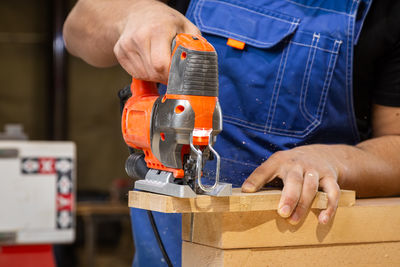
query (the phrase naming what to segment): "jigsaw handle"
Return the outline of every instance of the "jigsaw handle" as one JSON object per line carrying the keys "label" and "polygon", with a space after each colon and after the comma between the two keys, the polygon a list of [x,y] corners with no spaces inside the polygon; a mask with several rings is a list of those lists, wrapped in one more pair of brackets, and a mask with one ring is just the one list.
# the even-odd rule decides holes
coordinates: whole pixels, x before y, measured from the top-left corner
{"label": "jigsaw handle", "polygon": [[173,41],[172,46],[172,55],[167,90],[167,94],[176,95],[183,95],[206,96],[218,97],[218,68],[217,55],[213,46],[205,39],[199,35],[185,34],[178,34]]}
{"label": "jigsaw handle", "polygon": [[[213,46],[205,39],[199,35],[183,34],[178,34],[174,39],[172,43],[172,53],[167,90],[167,94],[176,95],[185,95],[208,96],[218,97],[218,74],[217,55]],[[138,80],[133,77],[131,87],[132,97],[134,97],[158,95],[157,85],[153,82]]]}

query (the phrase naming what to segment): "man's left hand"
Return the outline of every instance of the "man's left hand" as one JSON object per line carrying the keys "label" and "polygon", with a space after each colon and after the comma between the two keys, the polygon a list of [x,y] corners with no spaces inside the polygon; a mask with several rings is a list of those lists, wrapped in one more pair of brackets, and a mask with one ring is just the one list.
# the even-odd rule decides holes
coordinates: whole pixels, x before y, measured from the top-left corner
{"label": "man's left hand", "polygon": [[256,169],[247,179],[242,186],[242,192],[254,192],[260,189],[264,185],[277,177],[281,178],[284,184],[282,195],[278,209],[278,213],[292,224],[297,224],[307,213],[319,188],[327,193],[328,201],[328,205],[327,209],[321,212],[318,219],[320,223],[325,224],[334,216],[340,195],[340,189],[338,184],[339,170],[337,161],[332,155],[332,149],[337,149],[337,147],[326,145],[309,145],[299,147],[289,150],[276,152],[265,162]]}

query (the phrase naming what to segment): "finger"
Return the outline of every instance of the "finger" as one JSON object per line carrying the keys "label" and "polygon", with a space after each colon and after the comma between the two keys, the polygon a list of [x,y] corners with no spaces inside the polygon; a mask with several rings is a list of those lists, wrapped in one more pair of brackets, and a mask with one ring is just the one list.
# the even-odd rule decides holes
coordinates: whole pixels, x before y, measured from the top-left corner
{"label": "finger", "polygon": [[304,217],[309,209],[318,190],[319,178],[319,173],[314,170],[310,170],[305,173],[304,178],[300,199],[293,213],[289,219],[290,224],[296,224],[300,222]]}
{"label": "finger", "polygon": [[158,82],[155,75],[154,70],[151,59],[151,39],[152,39],[151,35],[146,32],[145,31],[141,37],[136,36],[135,41],[135,46],[136,44],[135,50],[128,51],[128,56],[131,56],[133,60],[140,56],[140,60],[136,60],[135,65],[138,71],[144,75],[141,78],[142,80]]}
{"label": "finger", "polygon": [[150,59],[151,63],[153,80],[166,84],[167,84],[171,59],[171,46],[173,38],[178,34],[182,32],[192,34],[197,34],[201,35],[197,27],[185,18],[188,22],[180,21],[176,26],[175,33],[171,35],[172,31],[166,31],[162,29],[159,31],[153,32],[150,48],[151,52]]}
{"label": "finger", "polygon": [[133,41],[129,38],[121,38],[114,47],[114,53],[118,61],[123,68],[134,78],[139,79],[146,80],[149,76],[146,70],[145,65],[143,61],[141,56],[137,50]]}
{"label": "finger", "polygon": [[263,185],[274,179],[278,174],[278,169],[280,165],[278,161],[275,158],[271,157],[270,158],[254,170],[251,174],[244,182],[242,186],[242,192],[246,192],[248,193],[255,192],[260,189]]}
{"label": "finger", "polygon": [[135,52],[131,52],[127,54],[127,62],[122,64],[123,68],[125,65],[130,66],[132,74],[132,77],[136,79],[143,80],[151,81],[150,76],[148,72],[148,68],[145,67],[146,65],[141,55]]}
{"label": "finger", "polygon": [[326,177],[322,179],[321,178],[320,185],[324,191],[327,195],[328,201],[328,205],[326,210],[321,211],[321,212],[318,218],[319,222],[323,224],[327,224],[333,217],[335,213],[337,208],[340,195],[340,189],[338,184],[337,183],[336,179],[328,177]]}
{"label": "finger", "polygon": [[200,35],[201,35],[201,33],[199,29],[192,23],[190,21],[186,21],[188,22],[184,24],[184,29],[183,29],[185,33]]}
{"label": "finger", "polygon": [[153,36],[151,40],[151,53],[150,58],[154,80],[162,83],[167,84],[169,72],[169,67],[171,59],[171,45],[174,35],[158,34]]}
{"label": "finger", "polygon": [[278,210],[279,215],[285,218],[288,218],[296,207],[301,195],[303,184],[303,168],[299,165],[295,165],[288,171],[286,176],[283,179],[284,185],[279,205]]}
{"label": "finger", "polygon": [[116,42],[118,43],[114,46],[114,53],[119,63],[122,67],[126,71],[132,76],[134,77],[137,76],[133,62],[125,51],[121,46],[120,42]]}

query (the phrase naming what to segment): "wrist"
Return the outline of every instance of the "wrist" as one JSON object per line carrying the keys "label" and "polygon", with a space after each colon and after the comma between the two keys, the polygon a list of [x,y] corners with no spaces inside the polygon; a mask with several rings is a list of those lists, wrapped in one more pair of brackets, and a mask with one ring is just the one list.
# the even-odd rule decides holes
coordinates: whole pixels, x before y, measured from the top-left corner
{"label": "wrist", "polygon": [[338,179],[338,183],[340,188],[347,189],[353,189],[358,188],[357,182],[359,177],[365,175],[364,171],[366,162],[368,162],[368,155],[365,151],[361,149],[356,146],[346,145],[334,145],[331,149],[334,159],[335,165],[337,169]]}
{"label": "wrist", "polygon": [[327,156],[327,166],[331,166],[332,170],[336,174],[337,182],[341,188],[346,185],[347,178],[352,175],[352,170],[354,166],[354,158],[356,153],[357,148],[353,146],[340,144],[332,145],[325,145],[316,145],[316,148],[322,150]]}

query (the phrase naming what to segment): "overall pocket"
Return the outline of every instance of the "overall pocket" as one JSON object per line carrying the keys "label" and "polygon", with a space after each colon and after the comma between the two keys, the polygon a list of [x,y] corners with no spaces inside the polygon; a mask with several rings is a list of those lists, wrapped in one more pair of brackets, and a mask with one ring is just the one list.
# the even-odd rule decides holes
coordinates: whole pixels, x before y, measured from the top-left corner
{"label": "overall pocket", "polygon": [[[301,137],[305,136],[317,127],[321,122],[326,101],[341,41],[333,39],[314,32],[302,29],[300,19],[278,12],[234,1],[200,0],[194,10],[193,19],[203,34],[216,48],[218,54],[220,89],[219,94],[224,121],[261,132],[290,136]],[[245,43],[245,48],[241,50],[230,47],[226,44],[228,37]]]}

